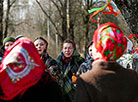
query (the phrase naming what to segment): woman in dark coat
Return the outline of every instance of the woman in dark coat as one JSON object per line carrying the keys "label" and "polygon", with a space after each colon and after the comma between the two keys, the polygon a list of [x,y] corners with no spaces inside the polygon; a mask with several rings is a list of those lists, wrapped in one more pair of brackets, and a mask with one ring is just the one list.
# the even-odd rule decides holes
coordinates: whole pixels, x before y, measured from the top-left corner
{"label": "woman in dark coat", "polygon": [[100,26],[95,32],[93,38],[94,43],[93,44],[93,55],[95,60],[92,65],[93,65],[93,69],[81,75],[80,76],[77,81],[75,100],[74,102],[138,102],[138,76],[137,72],[134,71],[129,69],[126,69],[119,65],[116,61],[123,53],[125,51],[127,44],[127,40],[119,27],[118,28],[115,24],[109,23],[105,23]]}
{"label": "woman in dark coat", "polygon": [[60,70],[61,75],[60,78],[60,84],[63,90],[63,92],[66,102],[71,102],[73,101],[75,85],[72,83],[72,79],[73,73],[76,73],[78,69],[82,62],[84,62],[84,58],[81,57],[76,48],[76,46],[74,42],[74,41],[68,39],[63,42],[63,46],[62,51],[58,57],[57,60]]}
{"label": "woman in dark coat", "polygon": [[38,37],[34,40],[34,44],[37,49],[39,54],[41,58],[48,68],[48,70],[46,67],[45,71],[50,71],[52,75],[53,78],[56,79],[57,83],[59,80],[59,68],[57,63],[56,60],[55,60],[50,56],[49,55],[47,51],[48,46],[48,42],[42,37]]}

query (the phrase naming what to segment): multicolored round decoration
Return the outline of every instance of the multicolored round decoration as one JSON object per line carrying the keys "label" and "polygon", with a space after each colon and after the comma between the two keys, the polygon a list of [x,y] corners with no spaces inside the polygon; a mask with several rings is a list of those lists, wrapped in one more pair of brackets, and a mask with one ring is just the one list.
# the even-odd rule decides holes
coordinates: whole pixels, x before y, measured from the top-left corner
{"label": "multicolored round decoration", "polygon": [[116,60],[123,54],[127,47],[127,40],[123,33],[119,27],[112,23],[106,23],[101,25],[100,25],[98,29],[94,32],[93,40],[96,48],[97,50],[97,51],[101,53],[104,60]]}

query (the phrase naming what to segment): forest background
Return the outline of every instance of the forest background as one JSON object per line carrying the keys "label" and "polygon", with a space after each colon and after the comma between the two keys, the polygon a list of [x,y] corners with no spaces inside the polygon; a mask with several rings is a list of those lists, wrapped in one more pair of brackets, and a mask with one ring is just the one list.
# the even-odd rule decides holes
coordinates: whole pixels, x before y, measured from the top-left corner
{"label": "forest background", "polygon": [[[51,56],[55,58],[57,57],[61,50],[63,41],[67,38],[74,40],[77,45],[77,49],[84,58],[86,55],[87,45],[92,39],[94,32],[99,25],[99,24],[95,23],[90,20],[90,14],[88,12],[90,9],[104,6],[105,5],[107,0],[53,0],[0,0],[0,43],[7,36],[11,36],[15,37],[18,35],[24,35],[24,36],[29,38],[33,41],[36,37],[43,36],[48,42],[49,43],[48,48],[48,52]],[[114,11],[116,11],[120,10],[121,12],[116,16],[113,14],[108,15],[104,15],[101,13],[97,14],[94,18],[97,21],[100,17],[99,23],[102,24],[108,22],[110,22],[114,23],[122,29],[124,33],[127,37],[132,33],[138,33],[136,27],[137,29],[138,24],[137,23],[138,18],[136,13],[138,10],[138,1],[136,0],[114,0],[110,3],[114,9]],[[104,12],[109,12],[109,9],[105,9]]]}

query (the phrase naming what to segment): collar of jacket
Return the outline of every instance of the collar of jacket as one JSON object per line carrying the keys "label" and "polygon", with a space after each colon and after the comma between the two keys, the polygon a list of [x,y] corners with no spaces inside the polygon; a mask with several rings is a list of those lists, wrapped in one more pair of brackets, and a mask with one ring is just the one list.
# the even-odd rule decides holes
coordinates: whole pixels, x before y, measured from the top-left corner
{"label": "collar of jacket", "polygon": [[120,68],[121,67],[123,67],[116,62],[114,61],[108,61],[100,60],[96,60],[98,61],[94,61],[93,64],[93,69],[103,69],[107,70],[105,69],[110,70],[114,70]]}

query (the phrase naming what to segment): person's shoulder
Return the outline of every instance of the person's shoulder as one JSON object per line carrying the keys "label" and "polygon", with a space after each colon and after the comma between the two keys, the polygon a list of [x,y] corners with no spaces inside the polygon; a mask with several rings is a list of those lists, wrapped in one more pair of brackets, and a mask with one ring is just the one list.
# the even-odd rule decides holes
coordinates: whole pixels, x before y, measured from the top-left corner
{"label": "person's shoulder", "polygon": [[127,73],[129,73],[128,76],[133,76],[137,77],[138,80],[138,72],[134,70],[130,69],[123,68],[123,70]]}
{"label": "person's shoulder", "polygon": [[86,66],[87,62],[83,62],[80,66],[81,67]]}
{"label": "person's shoulder", "polygon": [[57,64],[57,62],[53,57],[49,56],[50,63],[51,62],[52,62],[56,64]]}
{"label": "person's shoulder", "polygon": [[62,52],[57,56],[56,61],[59,62],[62,60],[63,56],[64,56]]}
{"label": "person's shoulder", "polygon": [[83,57],[79,56],[80,57],[75,57],[76,61],[77,62],[81,64],[86,61],[85,60]]}
{"label": "person's shoulder", "polygon": [[81,59],[84,63],[85,59],[84,58],[80,56],[80,61]]}
{"label": "person's shoulder", "polygon": [[91,71],[88,71],[84,73],[81,74],[80,77],[82,79],[86,82],[88,82],[88,83],[92,81],[94,73],[93,74],[93,70],[89,70]]}

